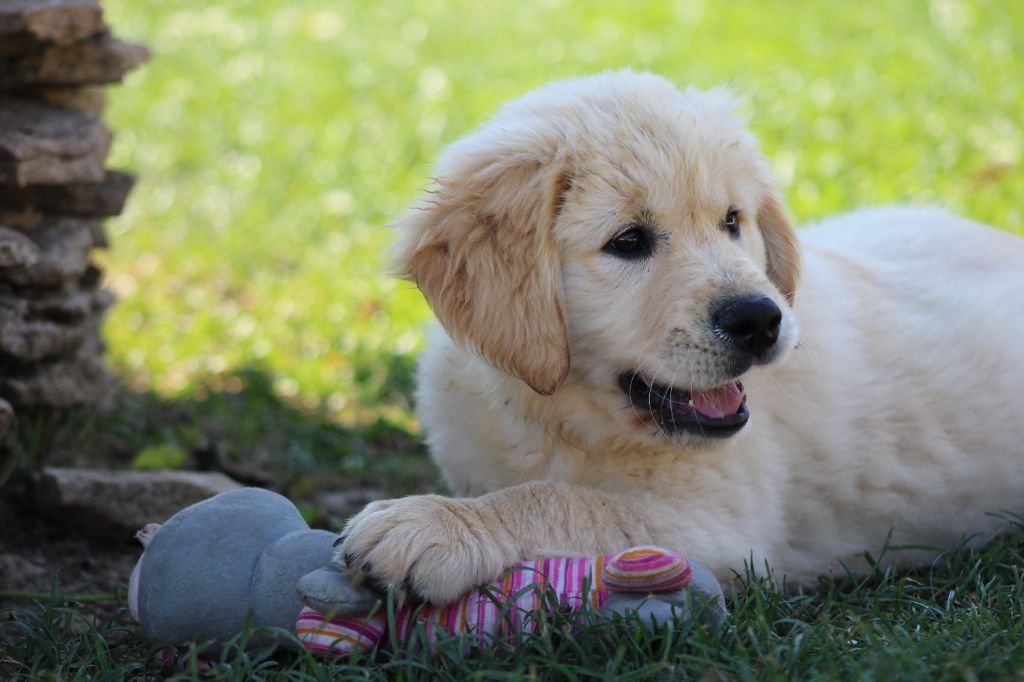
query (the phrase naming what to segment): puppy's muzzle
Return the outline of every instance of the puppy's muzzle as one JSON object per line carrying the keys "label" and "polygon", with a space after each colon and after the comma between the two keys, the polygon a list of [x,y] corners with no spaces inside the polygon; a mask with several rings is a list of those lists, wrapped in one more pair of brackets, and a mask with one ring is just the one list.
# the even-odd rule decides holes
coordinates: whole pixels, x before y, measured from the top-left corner
{"label": "puppy's muzzle", "polygon": [[727,298],[716,304],[711,311],[711,322],[715,334],[735,350],[752,357],[753,363],[760,364],[768,362],[774,357],[775,346],[780,334],[782,319],[782,312],[776,303],[766,296],[760,295],[746,295]]}

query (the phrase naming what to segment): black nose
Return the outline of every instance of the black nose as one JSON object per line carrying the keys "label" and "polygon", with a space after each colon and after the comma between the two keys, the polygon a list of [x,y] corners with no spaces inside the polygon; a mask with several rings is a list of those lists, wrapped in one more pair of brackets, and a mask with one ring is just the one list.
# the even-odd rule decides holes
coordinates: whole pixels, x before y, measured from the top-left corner
{"label": "black nose", "polygon": [[714,329],[736,347],[760,359],[772,348],[778,339],[782,317],[781,309],[767,296],[741,296],[723,300],[712,309],[711,319]]}

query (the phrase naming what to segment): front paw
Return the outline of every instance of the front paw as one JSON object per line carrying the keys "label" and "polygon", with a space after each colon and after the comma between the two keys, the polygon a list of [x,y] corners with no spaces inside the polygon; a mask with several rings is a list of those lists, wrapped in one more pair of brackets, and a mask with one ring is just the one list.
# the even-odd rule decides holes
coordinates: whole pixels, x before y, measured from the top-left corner
{"label": "front paw", "polygon": [[518,546],[492,511],[477,499],[458,500],[435,495],[423,495],[372,503],[347,523],[342,535],[344,539],[335,556],[336,563],[352,572],[355,578],[363,577],[377,587],[395,586],[400,599],[413,598],[440,605],[455,601],[476,585],[494,580],[520,557]]}

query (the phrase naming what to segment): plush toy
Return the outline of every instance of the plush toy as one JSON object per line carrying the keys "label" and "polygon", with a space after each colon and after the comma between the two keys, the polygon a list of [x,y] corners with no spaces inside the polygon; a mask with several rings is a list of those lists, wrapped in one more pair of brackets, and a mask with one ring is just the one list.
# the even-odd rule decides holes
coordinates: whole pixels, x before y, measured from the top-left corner
{"label": "plush toy", "polygon": [[[145,547],[129,581],[129,607],[151,640],[174,646],[192,642],[225,643],[249,625],[255,628],[273,627],[295,632],[303,645],[315,652],[336,655],[376,645],[388,628],[381,593],[350,581],[347,574],[330,562],[336,535],[326,531],[310,529],[289,499],[256,487],[226,492],[181,510],[163,525],[149,525],[137,535]],[[536,620],[528,615],[544,608],[575,609],[588,602],[607,613],[637,613],[650,628],[672,620],[697,618],[702,625],[718,624],[725,614],[722,590],[710,572],[672,552],[657,547],[640,547],[605,556],[542,559],[514,566],[496,583],[474,590],[453,605],[407,605],[395,611],[394,630],[402,641],[421,622],[430,644],[442,633],[473,635],[483,645],[489,637],[517,637],[531,630]],[[265,644],[273,634],[251,638],[250,644]],[[543,596],[557,596],[557,605]]]}

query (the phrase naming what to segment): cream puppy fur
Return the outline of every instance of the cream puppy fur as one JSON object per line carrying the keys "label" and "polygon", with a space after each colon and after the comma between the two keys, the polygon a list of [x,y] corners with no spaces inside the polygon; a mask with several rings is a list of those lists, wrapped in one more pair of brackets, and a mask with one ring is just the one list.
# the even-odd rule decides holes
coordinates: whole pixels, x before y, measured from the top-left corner
{"label": "cream puppy fur", "polygon": [[891,550],[883,559],[900,564],[927,560],[965,534],[980,544],[1006,524],[991,512],[1024,512],[1024,352],[1024,240],[935,210],[900,208],[859,211],[795,233],[781,207],[768,164],[725,92],[679,91],[659,76],[622,71],[549,85],[503,107],[483,128],[450,146],[438,162],[435,188],[402,219],[401,266],[422,290],[442,323],[421,360],[418,403],[429,446],[456,498],[427,495],[373,503],[347,524],[337,561],[374,580],[443,604],[518,561],[543,555],[601,553],[649,542],[679,549],[727,579],[751,560],[794,582],[809,582],[843,562],[856,569],[887,542],[937,548]]}

